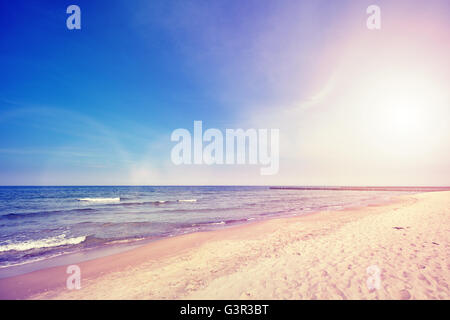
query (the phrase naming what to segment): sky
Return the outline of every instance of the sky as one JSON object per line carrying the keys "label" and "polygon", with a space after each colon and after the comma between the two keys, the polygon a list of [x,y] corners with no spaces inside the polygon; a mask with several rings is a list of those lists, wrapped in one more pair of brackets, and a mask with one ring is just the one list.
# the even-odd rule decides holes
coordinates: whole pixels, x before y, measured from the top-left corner
{"label": "sky", "polygon": [[[193,1],[32,1],[0,1],[0,185],[424,185],[449,186],[450,180],[450,1],[416,1],[346,0],[276,1],[261,0]],[[204,128],[231,129],[279,129],[280,164],[278,174],[262,177],[259,165],[174,165],[170,156],[175,143],[169,139],[176,128],[192,129],[195,120],[202,120]],[[70,30],[66,28],[67,8],[72,3],[81,8],[81,30]],[[369,30],[366,25],[368,5],[377,4],[381,10],[381,30]]]}

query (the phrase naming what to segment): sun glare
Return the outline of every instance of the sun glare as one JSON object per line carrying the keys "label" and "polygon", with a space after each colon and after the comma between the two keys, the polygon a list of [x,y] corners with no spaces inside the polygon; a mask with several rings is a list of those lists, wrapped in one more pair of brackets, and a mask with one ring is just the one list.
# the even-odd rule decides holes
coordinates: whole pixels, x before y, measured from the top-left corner
{"label": "sun glare", "polygon": [[392,75],[388,77],[384,76],[380,76],[376,84],[373,88],[376,92],[376,97],[375,101],[372,105],[373,110],[372,114],[378,115],[370,120],[377,124],[379,131],[383,132],[384,136],[390,139],[402,139],[404,142],[413,141],[417,139],[422,140],[422,138],[433,131],[432,125],[433,121],[432,116],[439,116],[440,103],[441,99],[439,97],[442,95],[433,81],[417,74],[409,74],[406,77],[403,71],[400,76]]}
{"label": "sun glare", "polygon": [[390,132],[399,135],[413,135],[420,134],[422,129],[428,124],[426,122],[425,111],[426,106],[419,101],[420,98],[408,96],[391,96],[386,98],[385,105],[387,116],[385,120],[386,126],[390,128]]}

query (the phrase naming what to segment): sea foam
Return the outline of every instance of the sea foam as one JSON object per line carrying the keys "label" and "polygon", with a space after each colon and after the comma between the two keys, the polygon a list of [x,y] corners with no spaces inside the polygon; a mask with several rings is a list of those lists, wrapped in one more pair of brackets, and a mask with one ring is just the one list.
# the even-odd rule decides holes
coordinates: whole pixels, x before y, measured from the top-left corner
{"label": "sea foam", "polygon": [[73,245],[81,243],[86,240],[86,236],[83,236],[71,238],[66,238],[66,234],[64,234],[53,237],[35,240],[30,240],[22,242],[5,244],[0,246],[0,252],[4,252],[12,250],[19,251],[24,251],[32,249],[55,247],[65,245]]}
{"label": "sea foam", "polygon": [[117,198],[83,198],[77,199],[78,201],[95,202],[120,202],[120,197],[115,197]]}

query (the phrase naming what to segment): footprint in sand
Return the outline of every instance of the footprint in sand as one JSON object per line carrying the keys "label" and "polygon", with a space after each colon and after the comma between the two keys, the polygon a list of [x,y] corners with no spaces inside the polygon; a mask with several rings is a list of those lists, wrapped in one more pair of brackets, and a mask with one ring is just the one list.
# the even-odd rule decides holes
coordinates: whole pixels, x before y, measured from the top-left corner
{"label": "footprint in sand", "polygon": [[407,300],[411,298],[411,296],[408,290],[404,289],[405,290],[402,290],[398,293],[400,293],[400,299],[403,300]]}
{"label": "footprint in sand", "polygon": [[429,285],[431,285],[430,281],[428,281],[428,280],[424,275],[420,274],[418,277],[418,279],[419,279],[425,282]]}

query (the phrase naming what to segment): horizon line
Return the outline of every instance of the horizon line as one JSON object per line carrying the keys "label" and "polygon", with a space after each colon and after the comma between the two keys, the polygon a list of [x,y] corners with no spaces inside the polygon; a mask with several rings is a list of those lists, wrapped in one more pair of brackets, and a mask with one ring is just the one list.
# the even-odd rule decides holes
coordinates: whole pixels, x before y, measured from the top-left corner
{"label": "horizon line", "polygon": [[331,188],[335,187],[344,188],[349,188],[353,187],[358,188],[450,188],[450,185],[304,185],[282,184],[256,184],[252,185],[238,184],[191,184],[167,185],[133,185],[123,184],[111,185],[107,184],[91,185],[31,185],[0,185],[0,187],[223,187],[227,186],[250,187],[266,187],[305,188]]}

